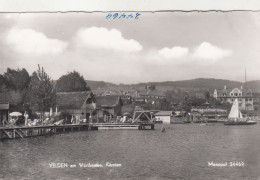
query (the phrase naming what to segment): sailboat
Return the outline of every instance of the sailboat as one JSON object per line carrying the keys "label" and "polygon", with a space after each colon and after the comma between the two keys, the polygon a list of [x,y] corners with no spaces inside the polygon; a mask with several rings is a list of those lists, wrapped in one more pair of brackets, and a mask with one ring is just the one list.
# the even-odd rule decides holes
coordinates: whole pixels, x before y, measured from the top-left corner
{"label": "sailboat", "polygon": [[249,125],[256,124],[257,122],[244,117],[243,116],[239,109],[238,100],[237,98],[236,98],[233,104],[230,112],[228,118],[228,120],[224,122],[224,125]]}

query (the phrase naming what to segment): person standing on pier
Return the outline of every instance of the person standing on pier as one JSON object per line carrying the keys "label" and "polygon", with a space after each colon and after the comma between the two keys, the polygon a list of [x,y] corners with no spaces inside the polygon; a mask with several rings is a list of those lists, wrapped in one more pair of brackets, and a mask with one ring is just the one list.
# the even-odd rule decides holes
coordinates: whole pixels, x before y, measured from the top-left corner
{"label": "person standing on pier", "polygon": [[71,120],[71,124],[74,124],[74,116],[72,114]]}
{"label": "person standing on pier", "polygon": [[29,125],[28,124],[28,118],[29,116],[25,110],[24,116],[25,118],[25,126]]}

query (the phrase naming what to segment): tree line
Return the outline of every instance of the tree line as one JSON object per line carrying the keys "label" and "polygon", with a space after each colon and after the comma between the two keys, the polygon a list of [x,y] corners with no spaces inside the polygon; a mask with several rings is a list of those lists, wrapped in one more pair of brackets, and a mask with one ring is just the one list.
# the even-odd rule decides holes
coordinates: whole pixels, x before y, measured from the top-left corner
{"label": "tree line", "polygon": [[0,97],[5,97],[11,103],[10,108],[14,110],[25,111],[29,112],[33,110],[43,112],[47,111],[56,104],[56,96],[57,92],[68,92],[85,91],[90,90],[85,81],[84,77],[75,71],[71,72],[61,76],[57,81],[54,81],[46,72],[42,66],[41,68],[38,64],[38,69],[29,75],[28,71],[24,68],[20,69],[15,69],[7,68],[6,72],[0,75]]}

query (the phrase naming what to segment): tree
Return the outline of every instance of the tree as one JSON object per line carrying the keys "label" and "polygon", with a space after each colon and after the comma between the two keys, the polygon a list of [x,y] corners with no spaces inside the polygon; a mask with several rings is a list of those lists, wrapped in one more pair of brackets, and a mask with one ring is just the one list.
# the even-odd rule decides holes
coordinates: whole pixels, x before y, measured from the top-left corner
{"label": "tree", "polygon": [[154,85],[150,85],[149,89],[152,91],[156,90],[156,86]]}
{"label": "tree", "polygon": [[201,105],[206,101],[202,98],[199,98],[195,96],[194,96],[192,97],[191,98],[191,105],[196,107]]}
{"label": "tree", "polygon": [[5,80],[4,76],[0,74],[0,92],[4,91],[6,88]]}
{"label": "tree", "polygon": [[210,97],[210,93],[211,92],[207,91],[205,92],[204,93],[204,97],[207,103],[208,101],[209,103]]}
{"label": "tree", "polygon": [[43,113],[51,108],[49,107],[51,107],[55,105],[56,97],[56,92],[54,87],[54,83],[51,79],[46,73],[42,67],[41,69],[39,65],[38,66],[38,70],[32,74],[31,79],[27,93],[27,99],[26,97],[27,103],[27,108],[29,108],[29,110],[35,110],[40,111]]}
{"label": "tree", "polygon": [[190,112],[191,110],[191,105],[192,107],[191,102],[191,97],[190,99],[189,95],[186,95],[183,100],[182,103],[182,109],[185,111]]}
{"label": "tree", "polygon": [[159,102],[159,109],[162,110],[172,110],[172,108],[170,103],[167,99],[163,98],[165,99],[161,99]]}
{"label": "tree", "polygon": [[22,70],[18,69],[16,70],[8,68],[7,67],[7,71],[4,74],[5,84],[7,85],[8,89],[18,90],[22,90],[27,88],[30,82],[30,77],[27,71],[23,68]]}
{"label": "tree", "polygon": [[62,76],[58,79],[56,84],[56,88],[58,92],[70,92],[85,91],[89,90],[85,81],[83,77],[78,72],[74,71]]}

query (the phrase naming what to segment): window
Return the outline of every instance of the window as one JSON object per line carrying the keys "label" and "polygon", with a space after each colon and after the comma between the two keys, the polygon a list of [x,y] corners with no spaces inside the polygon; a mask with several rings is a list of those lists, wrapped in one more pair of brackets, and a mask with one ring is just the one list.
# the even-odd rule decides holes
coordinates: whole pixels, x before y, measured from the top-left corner
{"label": "window", "polygon": [[231,93],[231,96],[233,96],[233,93]]}

